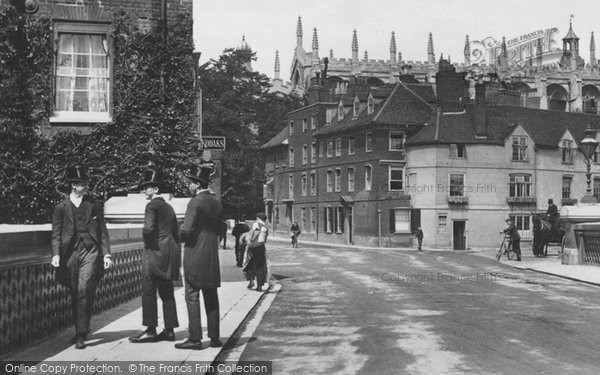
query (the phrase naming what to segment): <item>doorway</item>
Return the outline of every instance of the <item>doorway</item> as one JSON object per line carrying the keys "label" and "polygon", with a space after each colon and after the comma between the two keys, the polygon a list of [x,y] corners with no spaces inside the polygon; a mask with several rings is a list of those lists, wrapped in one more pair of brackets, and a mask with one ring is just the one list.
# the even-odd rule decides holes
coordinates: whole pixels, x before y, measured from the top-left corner
{"label": "doorway", "polygon": [[453,222],[453,250],[465,250],[466,246],[466,238],[465,234],[466,222],[465,220],[457,220]]}
{"label": "doorway", "polygon": [[351,207],[346,207],[346,213],[345,217],[346,223],[346,238],[347,244],[353,245],[353,208]]}

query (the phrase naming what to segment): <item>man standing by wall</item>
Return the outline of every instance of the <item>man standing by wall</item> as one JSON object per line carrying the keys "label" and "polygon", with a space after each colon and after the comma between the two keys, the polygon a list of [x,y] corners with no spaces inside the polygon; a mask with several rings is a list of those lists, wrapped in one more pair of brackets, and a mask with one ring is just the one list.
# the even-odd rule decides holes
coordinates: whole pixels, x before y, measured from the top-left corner
{"label": "man standing by wall", "polygon": [[187,340],[174,346],[179,349],[191,349],[198,350],[202,349],[202,330],[199,297],[199,292],[202,291],[207,317],[208,334],[211,348],[223,346],[220,340],[220,322],[219,303],[217,289],[221,283],[218,252],[218,236],[222,219],[222,205],[208,190],[212,169],[211,165],[204,164],[193,168],[189,176],[190,184],[190,191],[197,191],[196,196],[192,198],[188,204],[183,225],[181,229],[181,239],[185,242],[184,257],[185,298],[188,312],[189,324],[189,335]]}
{"label": "man standing by wall", "polygon": [[414,237],[417,238],[418,244],[418,250],[421,251],[422,249],[422,243],[424,235],[421,227],[419,226],[418,225],[417,230],[414,234]]}
{"label": "man standing by wall", "polygon": [[[142,260],[142,305],[143,325],[148,328],[139,335],[129,338],[133,343],[140,343],[163,341],[175,341],[174,328],[179,326],[177,316],[173,282],[178,279],[181,262],[181,247],[179,237],[179,227],[174,210],[158,193],[162,183],[161,171],[147,170],[144,179],[140,184],[140,190],[144,191],[149,202],[146,206],[144,224],[142,232],[145,249]],[[157,289],[162,302],[165,330],[158,335],[156,331],[158,317],[156,294]]]}
{"label": "man standing by wall", "polygon": [[57,269],[59,279],[70,288],[72,298],[71,302],[73,315],[75,321],[76,335],[71,341],[76,344],[77,349],[85,348],[85,340],[90,328],[90,322],[97,284],[102,275],[102,269],[109,269],[112,263],[111,258],[109,237],[102,210],[97,203],[93,201],[86,195],[88,179],[85,168],[80,166],[66,168],[66,182],[71,185],[71,192],[68,198],[57,205],[54,209],[52,224],[52,256],[51,265]]}

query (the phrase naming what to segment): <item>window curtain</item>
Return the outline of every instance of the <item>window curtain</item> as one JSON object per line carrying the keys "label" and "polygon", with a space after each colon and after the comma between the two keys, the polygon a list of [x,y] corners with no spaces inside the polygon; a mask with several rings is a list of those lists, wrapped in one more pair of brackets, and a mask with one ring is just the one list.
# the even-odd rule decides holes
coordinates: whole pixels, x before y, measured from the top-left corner
{"label": "window curtain", "polygon": [[59,36],[56,78],[56,110],[74,112],[106,112],[108,104],[108,60],[107,41],[105,36],[101,35],[71,34],[62,33]]}

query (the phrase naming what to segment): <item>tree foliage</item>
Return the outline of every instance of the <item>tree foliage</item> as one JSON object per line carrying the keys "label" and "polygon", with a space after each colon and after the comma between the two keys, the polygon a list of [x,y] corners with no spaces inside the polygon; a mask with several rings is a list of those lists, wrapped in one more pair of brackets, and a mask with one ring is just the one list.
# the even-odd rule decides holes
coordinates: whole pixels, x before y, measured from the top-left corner
{"label": "tree foliage", "polygon": [[286,113],[303,105],[299,98],[269,93],[270,81],[266,75],[248,70],[245,65],[247,57],[246,52],[227,48],[218,60],[212,60],[203,66],[200,73],[201,86],[203,91],[203,134],[226,136],[227,146],[223,164],[222,191],[227,192],[223,197],[223,203],[227,216],[237,216],[242,214],[249,216],[263,210],[262,190],[265,178],[264,173],[264,160],[260,152],[260,146],[265,143],[284,127]]}
{"label": "tree foliage", "polygon": [[[114,14],[113,46],[113,119],[109,124],[92,124],[92,131],[86,134],[75,131],[65,131],[50,135],[39,130],[46,127],[53,108],[52,88],[54,43],[50,20],[25,15],[8,6],[0,9],[0,208],[0,223],[43,223],[49,221],[53,206],[63,197],[60,190],[66,167],[81,164],[88,167],[91,195],[102,200],[116,191],[131,190],[141,180],[143,171],[150,160],[163,170],[170,190],[180,197],[186,194],[184,174],[192,159],[199,155],[194,112],[194,97],[191,17],[183,14],[175,24],[161,25],[147,32],[139,32],[125,13]],[[267,76],[246,70],[239,52],[227,49],[218,60],[212,60],[200,69],[204,103],[204,135],[225,135],[227,142],[222,171],[223,204],[230,215],[251,214],[262,209],[262,186],[264,179],[264,164],[258,148],[283,127],[285,114],[301,105],[300,100],[268,94],[269,80]]]}

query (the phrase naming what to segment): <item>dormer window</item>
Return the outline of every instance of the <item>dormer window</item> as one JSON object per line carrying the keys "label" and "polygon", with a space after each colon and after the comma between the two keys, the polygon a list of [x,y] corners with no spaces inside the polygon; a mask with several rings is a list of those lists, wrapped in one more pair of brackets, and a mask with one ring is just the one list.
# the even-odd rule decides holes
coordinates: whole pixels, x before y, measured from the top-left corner
{"label": "dormer window", "polygon": [[359,97],[355,97],[353,104],[353,117],[357,117],[359,113],[360,109],[360,102],[358,98]]}
{"label": "dormer window", "polygon": [[512,136],[512,161],[527,161],[527,137],[523,136]]}
{"label": "dormer window", "polygon": [[573,164],[574,157],[574,153],[575,149],[573,145],[573,141],[571,140],[566,140],[566,139],[562,141],[562,162],[566,164]]}
{"label": "dormer window", "polygon": [[343,120],[344,118],[344,107],[342,103],[340,102],[338,106],[338,122]]}
{"label": "dormer window", "polygon": [[368,99],[367,108],[367,112],[368,114],[372,114],[374,111],[375,104],[374,100],[372,96],[369,96]]}

